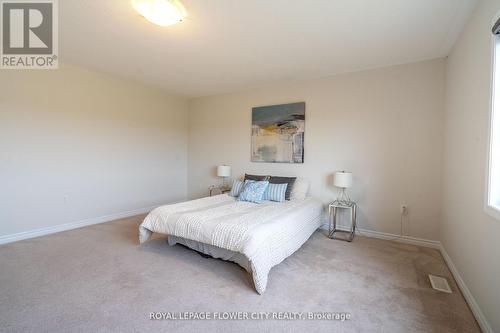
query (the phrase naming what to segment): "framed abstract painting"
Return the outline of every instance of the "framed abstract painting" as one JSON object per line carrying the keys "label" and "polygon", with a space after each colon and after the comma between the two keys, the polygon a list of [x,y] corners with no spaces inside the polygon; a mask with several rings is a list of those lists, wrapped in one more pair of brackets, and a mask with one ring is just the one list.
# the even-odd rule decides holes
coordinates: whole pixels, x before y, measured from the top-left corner
{"label": "framed abstract painting", "polygon": [[257,162],[284,163],[304,163],[304,143],[305,121],[305,102],[257,107],[252,108],[251,162]]}

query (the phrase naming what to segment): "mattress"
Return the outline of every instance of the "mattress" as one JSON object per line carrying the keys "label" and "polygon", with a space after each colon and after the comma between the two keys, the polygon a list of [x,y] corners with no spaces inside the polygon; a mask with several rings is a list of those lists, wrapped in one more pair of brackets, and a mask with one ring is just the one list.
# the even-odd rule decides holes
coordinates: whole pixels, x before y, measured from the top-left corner
{"label": "mattress", "polygon": [[[267,285],[268,274],[271,268],[279,263],[298,249],[322,223],[323,209],[321,202],[309,197],[303,200],[293,200],[281,203],[267,201],[260,204],[238,201],[226,194],[204,198],[160,207],[152,211],[139,227],[140,243],[147,241],[153,232],[179,237],[172,240],[177,242],[181,239],[198,248],[204,247],[189,241],[201,243],[210,246],[204,248],[210,254],[221,255],[227,257],[229,253],[222,254],[216,253],[216,249],[224,249],[244,256],[249,261],[241,266],[252,273],[256,289],[259,293],[263,293]],[[233,255],[234,261],[240,264],[240,257],[236,260]]]}

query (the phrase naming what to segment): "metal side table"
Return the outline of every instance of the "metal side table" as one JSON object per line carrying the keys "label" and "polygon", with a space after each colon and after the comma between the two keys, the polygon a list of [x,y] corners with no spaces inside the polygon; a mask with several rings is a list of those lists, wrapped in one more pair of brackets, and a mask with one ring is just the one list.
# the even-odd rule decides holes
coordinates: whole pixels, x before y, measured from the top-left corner
{"label": "metal side table", "polygon": [[228,193],[232,190],[230,188],[215,186],[213,185],[209,187],[209,196],[212,196],[218,194],[223,194]]}
{"label": "metal side table", "polygon": [[[351,242],[354,238],[355,234],[356,222],[356,214],[357,206],[355,202],[340,202],[336,200],[333,203],[329,204],[329,215],[330,219],[329,228],[329,232],[328,237],[332,239],[337,239],[346,241]],[[351,216],[351,226],[350,230],[341,230],[337,228],[337,214],[339,209],[346,209],[350,210]],[[347,236],[345,237],[341,236],[339,237],[340,234]]]}

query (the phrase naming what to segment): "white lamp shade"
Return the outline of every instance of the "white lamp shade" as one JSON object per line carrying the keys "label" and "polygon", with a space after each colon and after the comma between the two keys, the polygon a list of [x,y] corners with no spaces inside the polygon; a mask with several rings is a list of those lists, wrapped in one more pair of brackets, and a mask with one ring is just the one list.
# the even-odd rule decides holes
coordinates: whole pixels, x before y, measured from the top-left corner
{"label": "white lamp shade", "polygon": [[220,177],[230,177],[231,175],[231,167],[226,165],[222,165],[217,167],[217,176]]}
{"label": "white lamp shade", "polygon": [[339,171],[340,172],[335,172],[333,182],[334,186],[341,188],[348,188],[352,186],[352,174],[351,172]]}

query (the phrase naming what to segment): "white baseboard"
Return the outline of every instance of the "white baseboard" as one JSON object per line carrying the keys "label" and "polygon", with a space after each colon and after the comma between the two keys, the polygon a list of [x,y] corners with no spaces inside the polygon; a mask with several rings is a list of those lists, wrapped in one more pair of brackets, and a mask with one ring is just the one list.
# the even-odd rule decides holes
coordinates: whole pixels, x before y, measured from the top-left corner
{"label": "white baseboard", "polygon": [[480,308],[475,299],[462,278],[458,270],[442,244],[440,244],[440,250],[443,257],[453,276],[465,299],[469,306],[481,329],[485,333],[492,333],[494,332]]}
{"label": "white baseboard", "polygon": [[[402,236],[394,234],[381,232],[377,231],[360,228],[356,228],[356,235],[387,240],[391,240],[396,242],[427,247],[439,249],[441,248],[441,243],[438,241],[419,238],[408,236]],[[322,229],[328,230],[328,224],[321,226],[321,230]],[[341,226],[339,230],[344,230]]]}
{"label": "white baseboard", "polygon": [[376,231],[365,229],[357,229],[356,232],[357,235],[388,240],[392,240],[396,242],[427,247],[439,249],[441,248],[441,244],[439,241],[431,240],[409,236],[404,236]]}
{"label": "white baseboard", "polygon": [[[441,253],[445,261],[457,284],[472,312],[481,329],[485,333],[493,333],[493,330],[489,324],[472,294],[465,283],[456,267],[440,241],[430,240],[425,239],[399,235],[358,228],[356,230],[356,235],[358,235],[387,240],[391,240],[397,242],[433,248],[438,249]],[[328,225],[324,225],[320,228],[328,230]]]}
{"label": "white baseboard", "polygon": [[0,236],[0,245],[13,242],[37,237],[79,228],[91,225],[98,224],[115,220],[125,218],[150,212],[150,211],[158,206],[153,206],[129,211],[106,215],[104,216],[77,221],[58,225],[44,228],[42,228],[14,234]]}

